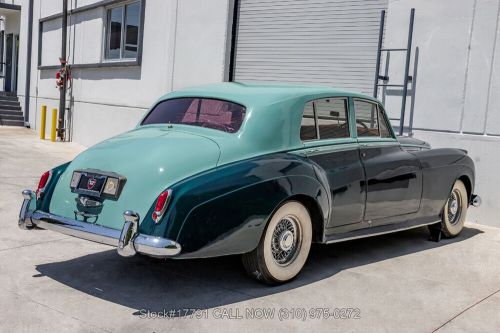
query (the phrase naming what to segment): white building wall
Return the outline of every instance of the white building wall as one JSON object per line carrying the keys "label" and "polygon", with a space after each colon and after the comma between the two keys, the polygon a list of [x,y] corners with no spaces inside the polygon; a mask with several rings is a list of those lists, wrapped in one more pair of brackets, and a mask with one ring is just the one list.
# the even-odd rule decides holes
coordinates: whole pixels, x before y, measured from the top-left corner
{"label": "white building wall", "polygon": [[[228,27],[230,0],[213,0],[209,2],[201,0],[146,0],[142,62],[140,67],[115,67],[72,69],[73,82],[68,104],[73,108],[70,115],[72,140],[88,146],[134,127],[150,106],[162,95],[176,89],[192,85],[224,80],[226,64],[226,43]],[[55,69],[37,70],[38,47],[38,19],[62,12],[60,0],[44,0],[43,3],[35,0],[30,103],[30,124],[32,128],[39,129],[41,104],[46,104],[49,109],[58,108],[59,92],[55,86]],[[70,64],[100,63],[106,12],[103,7],[70,16],[68,23],[68,57]],[[57,65],[60,53],[60,19],[44,22],[42,65]],[[19,0],[23,7],[21,27],[27,20],[28,0]],[[74,8],[76,3],[81,7],[98,1],[72,0],[68,8]],[[19,87],[24,87],[25,72],[21,65]],[[24,88],[18,92],[22,103]],[[22,31],[22,39],[26,40],[27,32]],[[47,125],[47,136],[51,129]],[[21,44],[22,51],[27,49]]]}
{"label": "white building wall", "polygon": [[[500,205],[497,188],[500,183],[500,174],[496,170],[500,162],[500,83],[500,46],[499,19],[500,1],[496,0],[389,0],[385,40],[385,47],[405,47],[407,38],[409,14],[412,7],[416,9],[412,58],[410,74],[416,76],[415,87],[410,86],[410,97],[407,102],[406,125],[409,126],[412,117],[415,137],[428,141],[434,147],[453,147],[467,149],[476,166],[476,193],[480,194],[484,204],[479,208],[470,210],[469,220],[500,226],[497,217],[497,209]],[[404,56],[392,53],[389,62],[390,84],[401,83],[404,75]],[[387,110],[391,117],[398,118],[401,107],[401,89],[388,89],[385,98]],[[382,62],[383,69],[386,62]]]}

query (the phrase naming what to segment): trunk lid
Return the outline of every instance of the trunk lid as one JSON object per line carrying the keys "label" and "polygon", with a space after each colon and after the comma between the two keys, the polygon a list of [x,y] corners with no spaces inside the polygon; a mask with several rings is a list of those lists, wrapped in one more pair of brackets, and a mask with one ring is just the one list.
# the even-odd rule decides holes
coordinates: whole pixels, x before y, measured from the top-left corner
{"label": "trunk lid", "polygon": [[[108,199],[104,200],[102,208],[98,214],[96,224],[116,229],[121,229],[124,222],[122,214],[126,210],[132,210],[140,214],[141,221],[160,193],[173,184],[187,177],[212,168],[216,166],[220,155],[219,146],[212,140],[204,136],[184,131],[170,129],[165,126],[159,127],[142,127],[107,140],[90,148],[76,157],[61,176],[54,190],[49,207],[50,213],[76,220],[77,202],[78,195],[70,190],[70,182],[74,169],[96,169],[107,172],[113,172],[123,176],[127,179],[119,198],[115,201]],[[79,215],[77,220],[83,220]],[[88,222],[94,223],[93,219]]]}

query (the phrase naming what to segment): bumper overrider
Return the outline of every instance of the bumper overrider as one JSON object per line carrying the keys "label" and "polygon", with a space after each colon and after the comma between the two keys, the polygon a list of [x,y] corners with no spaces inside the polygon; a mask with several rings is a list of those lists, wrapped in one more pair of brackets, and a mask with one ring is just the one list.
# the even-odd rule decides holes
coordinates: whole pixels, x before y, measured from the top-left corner
{"label": "bumper overrider", "polygon": [[118,253],[125,257],[129,257],[139,253],[153,257],[164,258],[172,257],[178,255],[181,250],[181,246],[175,241],[160,237],[142,234],[138,232],[139,215],[132,211],[126,211],[124,214],[125,221],[122,230],[113,229],[90,223],[74,220],[37,210],[33,211],[29,210],[31,202],[34,198],[34,193],[30,190],[24,190],[22,193],[24,198],[19,217],[19,228],[29,230],[37,227],[88,240],[117,247]]}

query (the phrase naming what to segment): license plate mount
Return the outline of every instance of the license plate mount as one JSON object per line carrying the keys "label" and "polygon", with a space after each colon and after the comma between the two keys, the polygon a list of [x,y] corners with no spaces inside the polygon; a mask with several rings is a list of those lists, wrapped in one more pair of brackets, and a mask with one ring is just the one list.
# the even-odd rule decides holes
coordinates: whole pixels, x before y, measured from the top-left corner
{"label": "license plate mount", "polygon": [[77,185],[75,191],[79,193],[97,197],[100,197],[108,176],[98,174],[90,173],[84,172],[86,173],[81,173],[81,175]]}

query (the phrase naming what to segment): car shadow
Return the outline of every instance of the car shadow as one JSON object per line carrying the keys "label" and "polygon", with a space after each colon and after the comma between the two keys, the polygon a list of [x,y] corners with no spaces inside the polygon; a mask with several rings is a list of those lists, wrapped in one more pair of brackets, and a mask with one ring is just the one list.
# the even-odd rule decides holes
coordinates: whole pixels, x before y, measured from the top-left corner
{"label": "car shadow", "polygon": [[[33,277],[46,276],[77,290],[111,302],[135,309],[134,315],[139,315],[141,310],[153,312],[186,309],[206,309],[218,307],[293,289],[331,277],[343,270],[435,248],[470,239],[483,231],[467,226],[458,237],[437,242],[429,241],[429,234],[426,228],[420,228],[387,235],[328,245],[314,244],[307,263],[299,276],[288,284],[271,287],[258,283],[245,275],[239,256],[231,256],[207,259],[173,260],[159,260],[141,256],[130,258],[122,258],[113,250],[96,253],[65,261],[36,265],[38,274]],[[183,316],[180,310],[176,315]]]}

